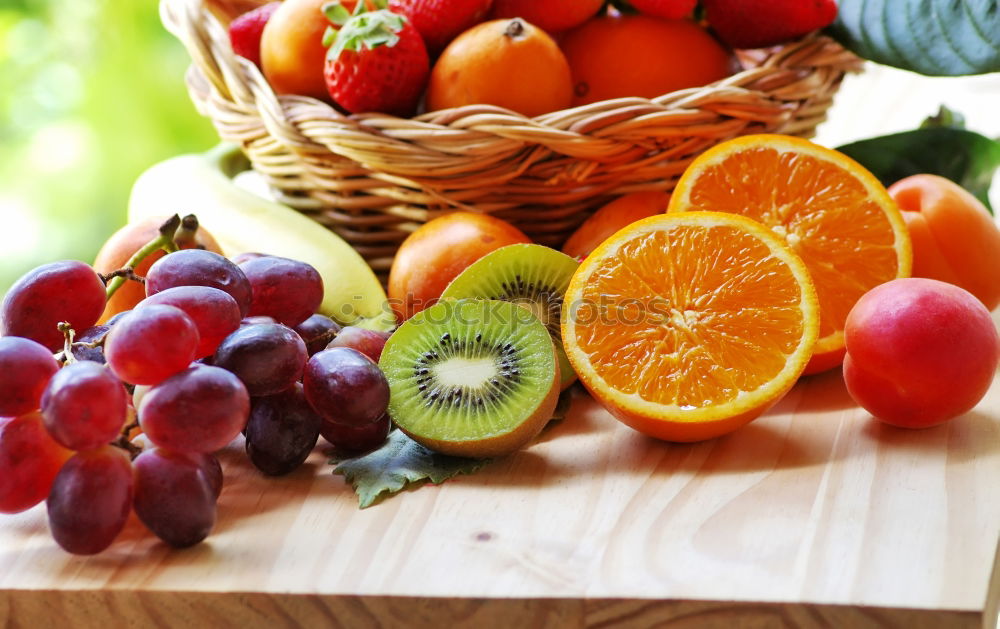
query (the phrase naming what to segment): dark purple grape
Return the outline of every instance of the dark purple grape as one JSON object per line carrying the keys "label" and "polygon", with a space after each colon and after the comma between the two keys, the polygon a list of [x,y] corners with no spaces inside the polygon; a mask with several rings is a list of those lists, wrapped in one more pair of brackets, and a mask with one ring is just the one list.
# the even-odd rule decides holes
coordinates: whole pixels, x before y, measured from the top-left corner
{"label": "dark purple grape", "polygon": [[214,455],[210,453],[187,453],[197,461],[205,474],[211,488],[214,500],[218,500],[222,490],[224,478],[223,471],[220,463]]}
{"label": "dark purple grape", "polygon": [[312,315],[304,321],[293,328],[300,336],[306,344],[307,354],[311,356],[324,349],[332,338],[341,330],[341,326],[329,317],[318,313]]}
{"label": "dark purple grape", "polygon": [[134,310],[112,327],[105,341],[104,352],[108,365],[120,379],[131,384],[156,384],[188,367],[195,360],[198,346],[200,341],[196,324],[181,310],[172,305],[154,305]]}
{"label": "dark purple grape", "polygon": [[104,324],[110,327],[112,327],[123,318],[129,314],[132,310],[125,310],[117,313],[107,320]]}
{"label": "dark purple grape", "polygon": [[243,382],[251,396],[257,397],[275,394],[289,388],[301,378],[303,368],[308,357],[304,343],[297,333],[284,325],[276,324],[257,324],[243,327],[229,335],[220,345],[213,359],[214,364],[232,372]]}
{"label": "dark purple grape", "polygon": [[170,452],[161,448],[153,448],[142,453],[133,462],[135,473],[135,488],[133,504],[137,516],[156,536],[173,547],[182,548],[197,544],[206,538],[214,526],[216,515],[216,496],[212,484],[196,454]]}
{"label": "dark purple grape", "polygon": [[252,295],[249,315],[271,316],[280,323],[290,326],[298,325],[315,312],[322,302],[324,290],[322,278],[315,268],[304,262],[276,256],[262,256],[243,261],[239,265],[249,281],[252,289]]}
{"label": "dark purple grape", "polygon": [[0,417],[0,513],[16,513],[32,507],[45,499],[59,470],[72,453],[57,443],[46,430],[40,413],[34,412],[11,418]]}
{"label": "dark purple grape", "polygon": [[126,421],[128,404],[126,391],[121,381],[105,366],[95,362],[81,361],[64,366],[50,381],[41,400],[41,408],[46,428],[55,440],[66,447],[75,450],[91,450],[107,444],[118,436]]}
{"label": "dark purple grape", "polygon": [[38,342],[26,338],[12,337],[0,337],[0,416],[14,417],[39,409],[41,397],[50,379],[60,369],[50,350]]}
{"label": "dark purple grape", "polygon": [[238,266],[220,254],[205,250],[195,249],[184,249],[162,257],[153,264],[146,276],[146,295],[150,296],[170,288],[181,286],[208,286],[222,290],[232,296],[240,308],[241,316],[246,316],[251,303],[251,289],[250,284],[243,272]]}
{"label": "dark purple grape", "polygon": [[235,264],[240,265],[250,260],[263,257],[266,257],[267,254],[256,252],[244,252],[235,255],[230,260]]}
{"label": "dark purple grape", "polygon": [[62,548],[71,553],[85,555],[100,553],[111,544],[124,527],[131,509],[133,492],[133,471],[128,456],[123,450],[110,446],[103,446],[98,449],[78,453],[69,459],[56,476],[47,500],[48,520],[53,537]]}
{"label": "dark purple grape", "polygon": [[248,419],[250,404],[246,389],[236,376],[218,367],[200,365],[192,367],[161,382],[143,395],[138,410],[139,422],[145,435],[157,446],[180,452],[213,452],[222,448],[240,434]]}
{"label": "dark purple grape", "polygon": [[374,331],[354,326],[345,326],[327,346],[327,348],[342,347],[355,349],[378,363],[387,338],[384,334]]}
{"label": "dark purple grape", "polygon": [[322,420],[310,406],[305,397],[302,385],[297,382],[293,387],[276,395],[252,399],[251,413],[246,428],[246,451],[252,463],[265,474],[275,476],[286,474],[295,470],[304,462],[316,444]]}
{"label": "dark purple grape", "polygon": [[[74,342],[72,349],[73,357],[79,361],[90,361],[105,365],[106,359],[104,355],[103,342],[111,328],[109,324],[91,326],[73,338]],[[94,347],[87,347],[83,344],[98,344]]]}
{"label": "dark purple grape", "polygon": [[356,350],[348,348],[334,348],[321,351],[309,359],[304,372],[303,381],[306,396],[312,406],[325,420],[352,426],[362,426],[373,422],[386,412],[389,398],[389,387],[386,379],[376,363]]}
{"label": "dark purple grape", "polygon": [[229,294],[219,289],[207,286],[179,286],[164,290],[148,297],[137,305],[136,309],[142,309],[155,304],[164,304],[174,306],[184,311],[192,320],[198,329],[200,342],[197,351],[197,359],[213,354],[222,340],[240,326],[241,316],[239,306]]}
{"label": "dark purple grape", "polygon": [[90,265],[74,260],[64,260],[43,265],[34,269],[23,276],[9,289],[0,306],[0,335],[26,337],[36,341],[53,351],[61,349],[64,343],[64,335],[58,328],[59,322],[68,322],[74,330],[83,330],[95,324],[103,312],[106,301],[105,285],[98,274]]}
{"label": "dark purple grape", "polygon": [[354,456],[371,451],[379,447],[385,442],[391,427],[391,423],[388,414],[383,414],[379,419],[368,424],[356,427],[324,420],[321,429],[321,435],[340,452],[349,455]]}

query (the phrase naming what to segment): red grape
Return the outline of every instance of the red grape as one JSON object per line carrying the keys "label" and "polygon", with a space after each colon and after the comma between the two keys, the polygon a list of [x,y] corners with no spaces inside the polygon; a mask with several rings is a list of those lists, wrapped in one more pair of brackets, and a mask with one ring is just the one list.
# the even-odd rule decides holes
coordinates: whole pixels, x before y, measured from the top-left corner
{"label": "red grape", "polygon": [[99,553],[108,547],[123,529],[131,509],[133,490],[133,470],[127,454],[122,450],[112,446],[104,446],[98,449],[78,453],[68,460],[56,476],[47,500],[48,520],[53,537],[62,548],[70,553],[86,555]]}
{"label": "red grape", "polygon": [[234,298],[240,308],[241,316],[246,316],[251,302],[251,286],[243,272],[238,266],[220,254],[205,250],[195,249],[184,249],[162,257],[153,264],[146,276],[146,295],[150,296],[170,288],[181,286],[208,286],[222,290]]}
{"label": "red grape", "polygon": [[106,301],[105,285],[98,274],[91,266],[77,260],[65,260],[42,265],[22,276],[8,291],[0,307],[0,335],[25,337],[36,341],[55,352],[64,345],[64,335],[57,327],[60,322],[68,322],[76,330],[83,330],[95,324],[103,312]]}
{"label": "red grape", "polygon": [[341,330],[341,326],[329,317],[318,313],[312,315],[304,321],[293,328],[300,336],[306,344],[307,352],[310,357],[325,348],[334,335]]}
{"label": "red grape", "polygon": [[117,437],[125,423],[127,414],[127,394],[123,385],[106,367],[95,362],[81,361],[66,366],[52,378],[41,399],[41,407],[45,425],[52,437],[63,446],[75,450],[89,450],[105,445]]}
{"label": "red grape", "polygon": [[221,493],[223,485],[223,471],[221,465],[216,457],[210,453],[186,453],[198,462],[206,476],[213,494],[213,499],[217,500]]}
{"label": "red grape", "polygon": [[120,379],[131,384],[156,384],[188,367],[195,359],[200,340],[195,323],[181,309],[168,305],[155,304],[150,306],[134,310],[113,326],[106,339],[104,351],[109,366]]}
{"label": "red grape", "polygon": [[305,320],[316,311],[322,302],[324,289],[322,278],[315,268],[304,262],[276,256],[263,256],[243,261],[239,266],[249,280],[252,290],[252,295],[249,314],[270,316],[280,323],[290,326],[297,325]]}
{"label": "red grape", "polygon": [[0,337],[0,412],[0,416],[16,416],[38,409],[42,394],[51,377],[60,369],[50,350],[35,341],[20,337]]}
{"label": "red grape", "polygon": [[53,440],[44,427],[40,413],[35,412],[12,418],[0,418],[0,513],[15,513],[28,509],[45,499],[56,476],[63,464],[73,454]]}
{"label": "red grape", "polygon": [[321,435],[340,452],[354,456],[368,452],[377,448],[385,442],[391,427],[391,423],[388,414],[384,414],[374,422],[360,426],[351,426],[324,420],[321,429]]}
{"label": "red grape", "polygon": [[276,324],[258,324],[242,327],[227,337],[220,345],[213,359],[213,364],[234,373],[245,385],[250,395],[254,397],[272,395],[291,387],[301,377],[303,368],[308,357],[304,343],[297,333],[284,325]]}
{"label": "red grape", "polygon": [[225,446],[240,433],[246,424],[250,408],[250,401],[245,387],[235,375],[218,367],[199,365],[172,376],[149,390],[142,398],[138,411],[140,425],[144,433],[155,445],[172,450],[186,452],[213,452]]}
{"label": "red grape", "polygon": [[216,495],[209,479],[196,454],[172,452],[161,448],[153,448],[142,453],[134,461],[135,477],[134,508],[138,517],[154,534],[169,545],[179,548],[188,547],[198,543],[207,537],[214,525],[216,514]]}
{"label": "red grape", "polygon": [[286,474],[298,468],[316,445],[322,420],[308,404],[301,384],[296,383],[292,388],[272,396],[253,398],[251,412],[246,428],[246,451],[252,463],[265,474],[275,476]]}
{"label": "red grape", "polygon": [[387,339],[382,333],[354,326],[345,326],[327,346],[327,348],[340,347],[354,348],[377,363],[378,362]]}
{"label": "red grape", "polygon": [[356,350],[348,348],[334,348],[321,351],[309,359],[304,372],[303,381],[306,396],[312,406],[325,420],[357,427],[373,422],[386,412],[389,398],[389,388],[385,377],[375,362]]}
{"label": "red grape", "polygon": [[196,353],[198,358],[213,354],[222,340],[240,326],[241,316],[238,304],[229,294],[221,290],[206,286],[179,286],[156,293],[139,303],[136,309],[141,309],[154,304],[164,304],[174,306],[185,312],[192,320],[198,329],[200,342]]}

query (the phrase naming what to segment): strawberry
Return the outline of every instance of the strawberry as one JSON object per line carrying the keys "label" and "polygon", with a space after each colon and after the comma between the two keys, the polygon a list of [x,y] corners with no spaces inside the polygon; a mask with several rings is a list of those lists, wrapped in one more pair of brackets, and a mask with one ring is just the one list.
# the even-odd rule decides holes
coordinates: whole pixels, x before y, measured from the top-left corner
{"label": "strawberry", "polygon": [[706,18],[711,27],[722,40],[733,48],[760,48],[787,42],[829,25],[837,16],[837,6],[835,0],[703,0]]}
{"label": "strawberry", "polygon": [[388,0],[388,8],[392,11],[408,18],[420,33],[430,53],[435,54],[444,49],[450,41],[462,32],[482,21],[490,10],[493,0]]}
{"label": "strawberry", "polygon": [[651,16],[668,19],[679,19],[691,16],[698,0],[628,0],[630,5],[640,13]]}
{"label": "strawberry", "polygon": [[238,16],[229,24],[229,35],[232,48],[235,53],[251,61],[260,67],[261,61],[260,43],[263,30],[271,16],[282,3],[277,1],[265,4]]}
{"label": "strawberry", "polygon": [[381,112],[405,117],[413,114],[427,82],[430,70],[428,53],[420,34],[408,19],[386,9],[368,11],[364,3],[358,2],[352,16],[339,2],[334,2],[323,8],[331,22],[340,26],[339,30],[328,29],[323,43],[330,46],[324,70],[326,85],[331,98],[341,107],[351,113],[368,112]]}

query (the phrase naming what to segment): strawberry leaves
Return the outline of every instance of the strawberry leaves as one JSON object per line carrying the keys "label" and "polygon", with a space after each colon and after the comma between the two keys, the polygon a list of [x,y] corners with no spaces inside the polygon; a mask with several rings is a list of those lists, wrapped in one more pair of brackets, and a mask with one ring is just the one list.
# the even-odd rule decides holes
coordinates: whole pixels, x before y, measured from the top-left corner
{"label": "strawberry leaves", "polygon": [[839,0],[839,15],[830,30],[832,35],[843,45],[865,59],[927,75],[940,76],[970,75],[1000,71],[1000,8],[995,0],[965,0],[958,2],[951,0]]}

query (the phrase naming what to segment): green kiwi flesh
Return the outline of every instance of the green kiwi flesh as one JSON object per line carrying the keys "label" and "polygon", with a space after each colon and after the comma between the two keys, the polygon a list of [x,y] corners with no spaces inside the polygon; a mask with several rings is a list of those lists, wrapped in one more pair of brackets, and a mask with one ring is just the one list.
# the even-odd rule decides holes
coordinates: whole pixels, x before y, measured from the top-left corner
{"label": "green kiwi flesh", "polygon": [[506,301],[466,299],[440,302],[416,314],[400,326],[387,341],[379,362],[390,386],[389,416],[398,427],[417,442],[436,451],[457,456],[486,457],[500,456],[515,451],[533,439],[551,417],[558,399],[559,367],[551,337],[545,326],[532,313]]}
{"label": "green kiwi flesh", "polygon": [[565,389],[576,380],[576,375],[564,351],[561,339],[560,321],[563,299],[571,278],[579,266],[578,262],[569,256],[546,246],[535,244],[515,244],[500,248],[479,259],[464,270],[448,285],[442,294],[441,299],[481,298],[508,301],[528,309],[540,319],[547,328],[557,348],[561,373],[561,388]]}

